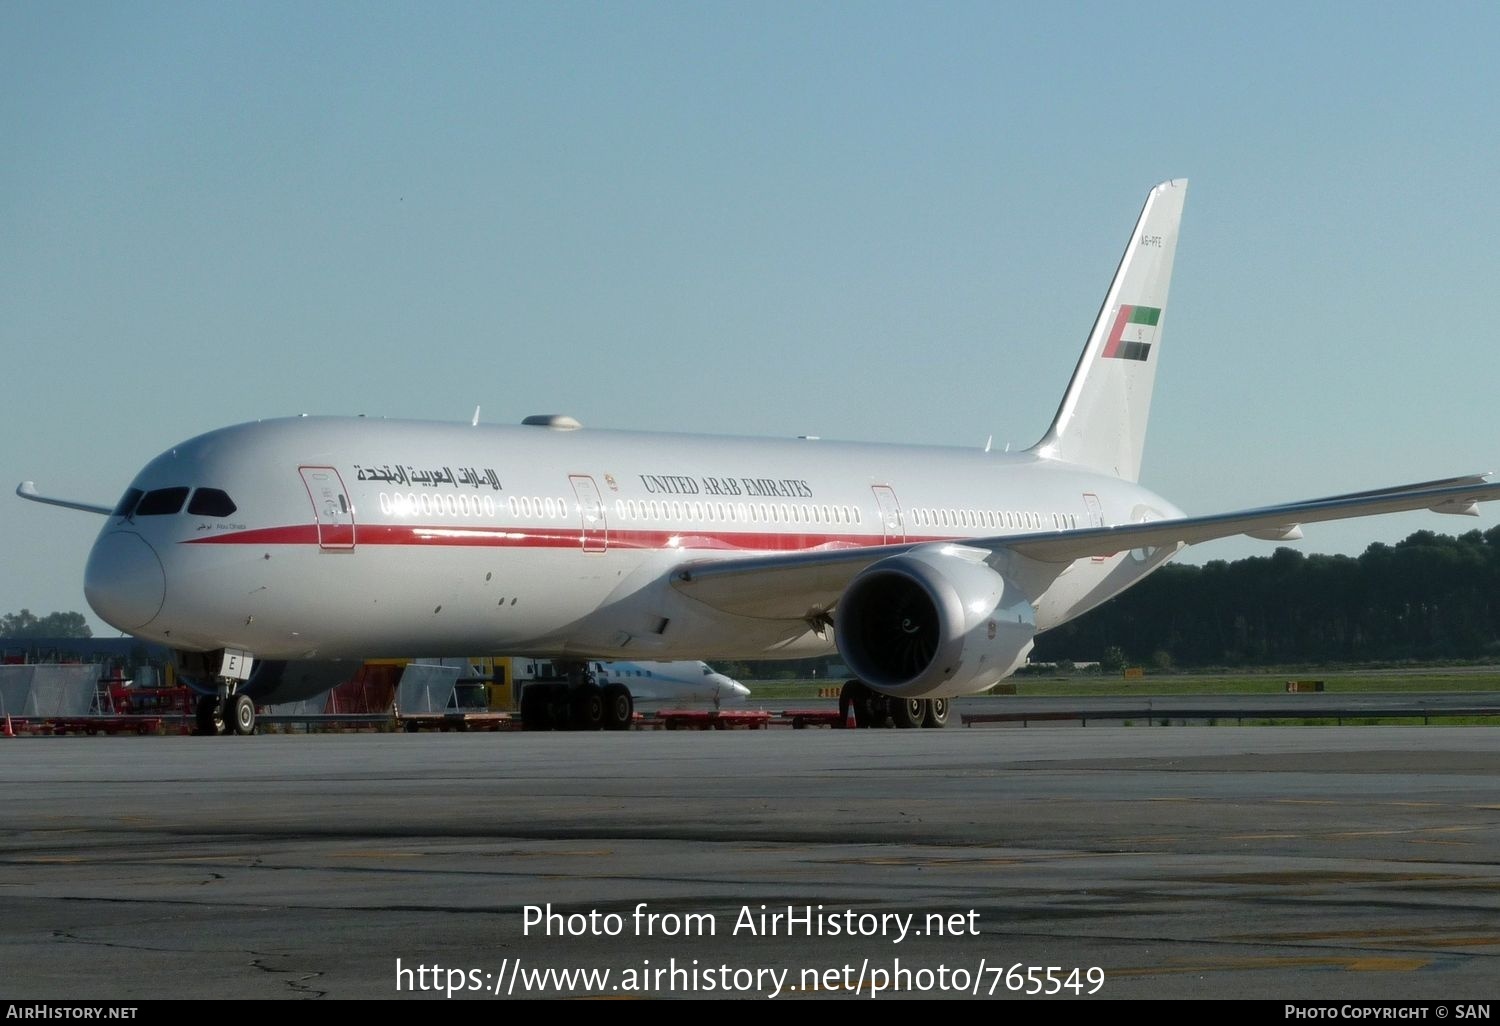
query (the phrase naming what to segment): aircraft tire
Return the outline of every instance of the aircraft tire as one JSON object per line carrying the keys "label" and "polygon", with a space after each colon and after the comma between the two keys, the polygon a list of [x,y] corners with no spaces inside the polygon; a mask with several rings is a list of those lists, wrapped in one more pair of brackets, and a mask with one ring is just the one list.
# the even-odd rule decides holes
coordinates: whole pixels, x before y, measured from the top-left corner
{"label": "aircraft tire", "polygon": [[536,684],[529,684],[524,687],[521,694],[520,711],[523,730],[528,731],[546,730],[551,728],[551,719],[548,703],[549,696],[543,686]]}
{"label": "aircraft tire", "polygon": [[214,736],[225,733],[225,723],[222,704],[216,696],[203,695],[198,697],[195,709],[195,734],[202,736]]}
{"label": "aircraft tire", "polygon": [[922,726],[926,716],[928,704],[926,700],[915,698],[906,698],[902,699],[890,699],[888,703],[892,722],[895,727],[903,729],[908,729]]}
{"label": "aircraft tire", "polygon": [[578,730],[599,730],[604,728],[606,719],[604,692],[597,684],[587,683],[577,688],[571,698],[571,728]]}
{"label": "aircraft tire", "polygon": [[861,681],[853,681],[852,700],[857,728],[883,728],[889,726],[891,701],[883,694],[874,691]]}
{"label": "aircraft tire", "polygon": [[628,687],[615,681],[603,687],[604,721],[604,730],[627,730],[631,728],[633,720],[633,698]]}
{"label": "aircraft tire", "polygon": [[928,728],[942,728],[947,726],[949,715],[949,698],[936,698],[928,700],[925,717],[921,725]]}
{"label": "aircraft tire", "polygon": [[241,694],[227,699],[224,719],[225,723],[225,733],[232,733],[239,736],[248,736],[256,733],[256,711],[254,702],[249,696]]}

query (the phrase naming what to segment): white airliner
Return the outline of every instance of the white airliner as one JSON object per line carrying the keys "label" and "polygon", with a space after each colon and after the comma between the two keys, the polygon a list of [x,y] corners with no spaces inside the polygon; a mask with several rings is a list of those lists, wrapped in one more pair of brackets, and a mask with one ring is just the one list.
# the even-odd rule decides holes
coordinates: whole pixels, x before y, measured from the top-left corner
{"label": "white airliner", "polygon": [[19,493],[108,515],[86,568],[85,595],[98,616],[124,631],[172,646],[187,673],[214,689],[200,701],[200,725],[248,733],[255,725],[250,683],[257,661],[413,656],[433,651],[532,654],[571,662],[573,680],[528,720],[596,727],[629,721],[630,697],[593,681],[588,661],[802,657],[837,650],[855,676],[843,694],[859,722],[941,726],[949,697],[983,691],[1023,664],[1036,634],[1076,617],[1144,578],[1188,544],[1241,533],[1274,540],[1297,537],[1301,524],[1409,510],[1472,514],[1500,488],[1473,475],[1223,514],[1193,517],[1137,484],[1186,183],[1178,179],[1152,188],[1050,428],[1025,452],[587,430],[569,417],[534,417],[511,427],[351,418],[283,418],[223,428],[174,446],[140,471],[114,510],[40,497],[28,481]]}
{"label": "white airliner", "polygon": [[519,670],[515,682],[521,686],[520,705],[523,722],[527,729],[544,729],[575,722],[584,727],[597,723],[609,729],[626,729],[631,725],[634,702],[675,703],[711,702],[715,707],[744,701],[751,691],[738,681],[715,671],[702,661],[592,661],[586,666],[584,687],[554,682],[552,678],[577,672],[576,664],[518,660],[527,674],[535,673],[543,679],[523,680]]}
{"label": "white airliner", "polygon": [[702,661],[675,660],[641,662],[621,661],[590,663],[596,682],[602,686],[617,682],[627,687],[635,700],[657,702],[708,702],[717,705],[741,702],[751,694],[750,689],[743,684],[714,669]]}

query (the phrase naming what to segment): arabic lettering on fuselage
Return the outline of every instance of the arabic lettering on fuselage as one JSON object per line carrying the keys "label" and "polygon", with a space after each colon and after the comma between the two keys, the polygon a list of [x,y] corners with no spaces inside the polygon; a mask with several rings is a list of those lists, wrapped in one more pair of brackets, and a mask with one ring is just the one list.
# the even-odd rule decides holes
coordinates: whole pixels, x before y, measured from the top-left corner
{"label": "arabic lettering on fuselage", "polygon": [[429,468],[417,468],[412,465],[388,464],[377,465],[355,465],[358,481],[372,481],[409,486],[438,487],[443,485],[468,486],[477,489],[486,486],[497,491],[503,487],[494,468],[459,467],[456,473],[451,467]]}
{"label": "arabic lettering on fuselage", "polygon": [[639,478],[646,491],[652,494],[667,494],[751,497],[814,498],[814,491],[805,479],[779,479],[759,477],[732,477],[640,474]]}

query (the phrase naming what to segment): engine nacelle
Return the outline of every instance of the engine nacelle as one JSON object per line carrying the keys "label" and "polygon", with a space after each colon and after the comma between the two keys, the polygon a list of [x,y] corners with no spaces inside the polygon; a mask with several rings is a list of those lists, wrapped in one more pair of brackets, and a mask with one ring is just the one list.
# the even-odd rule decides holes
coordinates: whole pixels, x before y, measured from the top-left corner
{"label": "engine nacelle", "polygon": [[941,697],[976,693],[996,683],[1022,664],[1032,647],[1036,629],[1034,608],[1021,590],[983,562],[986,552],[957,545],[918,549],[874,563],[850,582],[835,611],[836,641],[839,652],[854,674],[875,690],[898,697]]}

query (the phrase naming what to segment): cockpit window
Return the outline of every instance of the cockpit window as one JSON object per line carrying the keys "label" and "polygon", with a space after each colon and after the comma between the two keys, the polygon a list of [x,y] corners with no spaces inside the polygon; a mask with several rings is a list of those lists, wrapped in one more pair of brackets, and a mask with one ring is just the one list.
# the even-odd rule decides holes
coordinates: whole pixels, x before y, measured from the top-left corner
{"label": "cockpit window", "polygon": [[178,513],[182,508],[189,491],[187,487],[173,487],[149,491],[142,497],[135,510],[136,516],[169,515]]}
{"label": "cockpit window", "polygon": [[113,511],[112,515],[118,517],[128,517],[132,515],[137,504],[144,494],[141,489],[129,488]]}
{"label": "cockpit window", "polygon": [[194,493],[188,507],[188,513],[192,515],[218,517],[228,517],[236,511],[236,505],[223,490],[212,488],[199,488]]}

